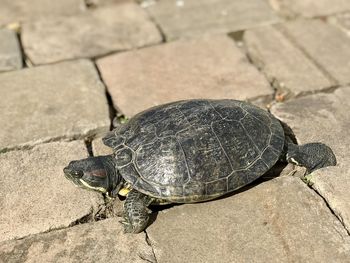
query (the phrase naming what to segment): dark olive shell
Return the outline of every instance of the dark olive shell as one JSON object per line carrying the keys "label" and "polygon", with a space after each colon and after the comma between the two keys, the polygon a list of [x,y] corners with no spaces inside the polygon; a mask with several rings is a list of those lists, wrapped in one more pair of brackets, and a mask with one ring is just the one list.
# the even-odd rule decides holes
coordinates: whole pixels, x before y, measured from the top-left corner
{"label": "dark olive shell", "polygon": [[117,162],[117,168],[124,179],[139,191],[154,197],[165,199],[174,202],[192,202],[208,200],[232,191],[250,183],[262,175],[276,163],[280,156],[285,142],[284,131],[279,121],[268,112],[246,102],[231,100],[190,100],[176,102],[151,108],[135,116],[126,124],[113,131],[104,138],[104,143],[114,149]]}

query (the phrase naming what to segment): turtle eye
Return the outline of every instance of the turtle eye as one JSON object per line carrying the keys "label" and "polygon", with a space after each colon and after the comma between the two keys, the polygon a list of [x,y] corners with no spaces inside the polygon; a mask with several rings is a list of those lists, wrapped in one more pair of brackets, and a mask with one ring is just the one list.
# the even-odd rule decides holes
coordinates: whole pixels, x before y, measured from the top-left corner
{"label": "turtle eye", "polygon": [[78,177],[82,177],[84,175],[83,171],[79,170],[74,170],[76,171],[72,171],[72,175]]}

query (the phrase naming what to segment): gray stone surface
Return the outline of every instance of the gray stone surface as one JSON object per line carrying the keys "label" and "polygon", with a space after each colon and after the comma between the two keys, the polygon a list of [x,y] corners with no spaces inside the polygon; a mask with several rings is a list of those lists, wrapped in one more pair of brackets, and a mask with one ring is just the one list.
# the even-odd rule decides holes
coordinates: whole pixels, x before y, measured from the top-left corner
{"label": "gray stone surface", "polygon": [[148,228],[147,232],[154,250],[158,262],[265,262],[348,262],[350,258],[350,239],[345,230],[337,219],[329,210],[322,199],[304,184],[299,178],[289,177],[283,177],[274,179],[229,197],[219,200],[198,204],[181,205],[159,213],[155,222]]}
{"label": "gray stone surface", "polygon": [[61,15],[70,15],[78,13],[86,9],[84,2],[84,0],[62,0],[58,1],[44,0],[33,0],[29,1],[17,0],[1,0],[0,17],[0,26],[6,24],[31,20],[35,20],[41,17],[49,17]]}
{"label": "gray stone surface", "polygon": [[77,188],[69,181],[65,178],[62,170],[71,160],[85,158],[87,153],[84,143],[80,141],[73,142],[56,142],[37,146],[30,150],[16,151],[0,154],[0,241],[21,238],[33,234],[69,226],[77,220],[89,214],[103,204],[103,197],[97,193],[87,191]]}
{"label": "gray stone surface", "polygon": [[330,167],[326,169],[322,169],[313,173],[310,179],[313,188],[317,190],[327,201],[330,206],[335,213],[344,224],[350,233],[350,182],[349,178],[350,172],[350,158],[349,154],[350,144],[349,132],[350,126],[350,106],[348,102],[350,101],[350,87],[336,89],[335,93],[327,94],[319,94],[305,97],[282,104],[278,104],[271,109],[272,113],[287,123],[293,130],[299,142],[302,143],[317,141],[324,142],[332,148],[337,158],[338,165],[335,167]]}
{"label": "gray stone surface", "polygon": [[53,65],[38,67],[11,72],[7,72],[0,74],[0,92],[5,99],[0,105],[0,112],[2,112],[0,123],[1,130],[0,135],[0,151],[9,148],[13,148],[25,145],[31,145],[45,141],[61,138],[68,138],[91,134],[104,130],[108,130],[109,124],[109,117],[107,99],[106,101],[104,87],[100,81],[94,65],[90,61],[84,60],[79,60],[72,62],[66,62]]}
{"label": "gray stone surface", "polygon": [[189,40],[183,40],[131,52],[126,52],[99,59],[97,63],[103,78],[112,97],[114,105],[123,113],[129,117],[149,107],[175,100],[194,98],[212,98],[252,99],[261,96],[272,97],[273,91],[264,76],[258,72],[256,68],[250,64],[244,54],[235,46],[234,41],[223,35],[212,37],[206,37]]}
{"label": "gray stone surface", "polygon": [[318,1],[312,0],[269,0],[270,4],[282,15],[292,18],[299,16],[308,17],[317,17],[329,15],[350,10],[350,1],[346,0],[316,0]]}
{"label": "gray stone surface", "polygon": [[244,40],[245,46],[250,57],[254,64],[264,72],[269,80],[278,91],[278,93],[287,97],[300,95],[304,93],[313,92],[331,87],[335,84],[331,79],[327,78],[319,68],[296,46],[289,39],[282,31],[280,25],[273,25],[249,30],[244,33]]}
{"label": "gray stone surface", "polygon": [[267,24],[276,23],[279,19],[265,1],[257,0],[201,0],[203,1],[192,0],[180,1],[166,0],[158,1],[153,4],[148,5],[147,9],[165,34],[167,39],[173,39],[181,37],[190,37],[197,35],[232,32]]}
{"label": "gray stone surface", "polygon": [[120,4],[91,10],[79,15],[67,17],[54,17],[45,19],[31,23],[24,23],[23,28],[22,39],[25,52],[34,64],[41,64],[54,62],[68,59],[92,57],[103,55],[114,51],[118,51],[130,49],[158,43],[161,42],[161,36],[155,25],[150,21],[144,10],[135,3],[122,3]]}
{"label": "gray stone surface", "polygon": [[152,248],[147,244],[145,234],[131,235],[123,234],[121,225],[114,219],[110,219],[102,221],[75,226],[71,228],[33,236],[20,240],[5,242],[0,243],[0,262],[94,262],[117,262],[132,263],[157,262],[152,251]]}
{"label": "gray stone surface", "polygon": [[348,36],[338,28],[327,23],[321,20],[298,20],[284,24],[285,31],[295,43],[300,48],[310,57],[312,58],[323,71],[341,85],[350,83],[350,69],[349,65],[350,57],[350,37]]}
{"label": "gray stone surface", "polygon": [[0,29],[0,72],[5,71],[14,70],[22,68],[22,56],[19,44],[18,39],[15,32],[7,29]]}

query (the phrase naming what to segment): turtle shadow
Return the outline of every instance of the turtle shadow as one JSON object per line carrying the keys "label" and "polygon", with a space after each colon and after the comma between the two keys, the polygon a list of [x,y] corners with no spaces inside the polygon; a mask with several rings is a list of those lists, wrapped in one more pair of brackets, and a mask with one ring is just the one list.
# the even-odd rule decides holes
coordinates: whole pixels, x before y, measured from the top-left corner
{"label": "turtle shadow", "polygon": [[[260,184],[276,178],[280,176],[282,172],[287,165],[287,163],[285,162],[278,162],[269,170],[263,175],[256,180],[249,184],[241,188],[212,200],[205,201],[199,202],[197,203],[204,203],[223,199],[228,198],[240,193],[244,192],[253,188]],[[169,203],[171,204],[161,205],[152,205],[148,208],[150,208],[152,212],[149,220],[148,227],[153,224],[156,220],[158,216],[159,212],[178,206],[185,205],[182,203]]]}

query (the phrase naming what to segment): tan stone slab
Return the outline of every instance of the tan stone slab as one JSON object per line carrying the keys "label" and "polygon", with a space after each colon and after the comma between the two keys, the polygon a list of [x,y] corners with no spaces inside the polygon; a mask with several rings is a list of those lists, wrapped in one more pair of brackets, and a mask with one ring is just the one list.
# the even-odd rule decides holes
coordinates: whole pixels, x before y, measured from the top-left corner
{"label": "tan stone slab", "polygon": [[67,229],[36,235],[20,240],[9,241],[0,243],[0,262],[7,262],[82,262],[117,262],[132,263],[157,262],[152,251],[152,248],[147,244],[145,234],[130,235],[124,234],[121,225],[114,219],[108,219],[103,221],[75,226]]}
{"label": "tan stone slab", "polygon": [[83,58],[100,56],[111,52],[125,50],[144,46],[154,44],[161,42],[161,36],[155,25],[150,21],[144,10],[135,3],[123,3],[102,8],[93,9],[82,14],[68,17],[54,17],[31,23],[24,23],[22,31],[22,40],[24,49],[27,55],[34,64],[42,64],[49,63],[76,58]]}
{"label": "tan stone slab", "polygon": [[316,0],[318,1],[312,0],[269,0],[272,7],[282,15],[289,17],[303,16],[304,17],[317,17],[329,15],[350,10],[350,2],[347,0]]}
{"label": "tan stone slab", "polygon": [[350,182],[349,178],[350,174],[350,159],[349,155],[350,143],[349,133],[350,125],[350,107],[349,103],[350,99],[350,87],[337,89],[333,94],[320,94],[309,96],[291,101],[283,104],[278,104],[272,108],[272,113],[290,125],[300,143],[304,143],[314,141],[324,142],[332,148],[337,158],[338,166],[319,170],[313,173],[310,178],[312,186],[315,189],[325,198],[332,209],[344,224],[350,233]]}
{"label": "tan stone slab", "polygon": [[254,27],[279,22],[278,18],[266,2],[258,0],[203,0],[199,1],[195,0],[178,1],[168,0],[156,1],[155,4],[146,5],[148,11],[163,31],[167,39],[173,39],[185,37],[191,37],[197,35],[232,32]]}
{"label": "tan stone slab", "polygon": [[233,40],[226,36],[217,36],[187,40],[183,40],[145,49],[117,54],[100,59],[97,62],[99,69],[111,95],[115,106],[123,113],[129,117],[149,107],[172,101],[193,98],[207,98],[216,99],[220,98],[243,99],[250,99],[262,96],[272,96],[273,91],[264,76],[258,72],[256,68],[250,64],[245,56],[235,45]]}
{"label": "tan stone slab", "polygon": [[0,72],[5,71],[14,70],[22,68],[22,56],[20,48],[18,39],[15,32],[7,29],[0,29]]}
{"label": "tan stone slab", "polygon": [[338,14],[334,16],[328,17],[327,20],[328,22],[333,24],[337,26],[341,29],[346,32],[346,33],[350,38],[350,11],[346,13],[344,13]]}
{"label": "tan stone slab", "polygon": [[58,142],[40,145],[30,150],[16,151],[0,154],[0,208],[2,212],[0,214],[0,241],[21,238],[33,234],[47,231],[68,226],[77,220],[89,214],[99,206],[103,204],[103,197],[97,193],[83,190],[75,187],[70,181],[65,178],[62,170],[71,160],[85,158],[87,153],[84,143],[80,141],[74,142]]}
{"label": "tan stone slab", "polygon": [[103,144],[102,139],[102,137],[99,138],[97,138],[92,141],[92,148],[93,154],[94,156],[103,155],[108,155],[113,153],[113,149]]}
{"label": "tan stone slab", "polygon": [[281,32],[279,25],[262,27],[246,31],[243,38],[248,53],[254,64],[264,72],[269,80],[281,94],[288,94],[290,96],[297,96],[306,93],[313,92],[331,87],[335,84],[331,79],[327,78],[319,68],[297,47]]}
{"label": "tan stone slab", "polygon": [[350,83],[350,37],[338,28],[323,21],[319,20],[298,20],[293,22],[282,24],[288,34],[295,43],[300,48],[320,66],[324,71],[326,73],[341,85]]}
{"label": "tan stone slab", "polygon": [[100,81],[93,63],[86,60],[60,63],[58,64],[26,69],[20,71],[8,72],[0,74],[0,93],[5,99],[0,105],[1,116],[0,121],[0,151],[5,149],[34,144],[59,138],[69,138],[94,134],[103,130],[108,130],[109,124],[109,112],[104,87]]}
{"label": "tan stone slab", "polygon": [[75,14],[81,12],[86,9],[84,2],[84,0],[62,0],[58,1],[44,0],[33,0],[29,1],[17,0],[1,0],[0,17],[0,25],[26,21],[35,20],[41,17],[49,17],[63,15],[70,15]]}
{"label": "tan stone slab", "polygon": [[298,178],[288,176],[271,180],[247,190],[223,199],[204,203],[177,206],[159,213],[156,220],[147,230],[148,235],[155,252],[158,262],[166,263],[185,262],[289,262],[348,262],[350,258],[350,238],[340,223],[327,207],[322,199],[310,189]]}

